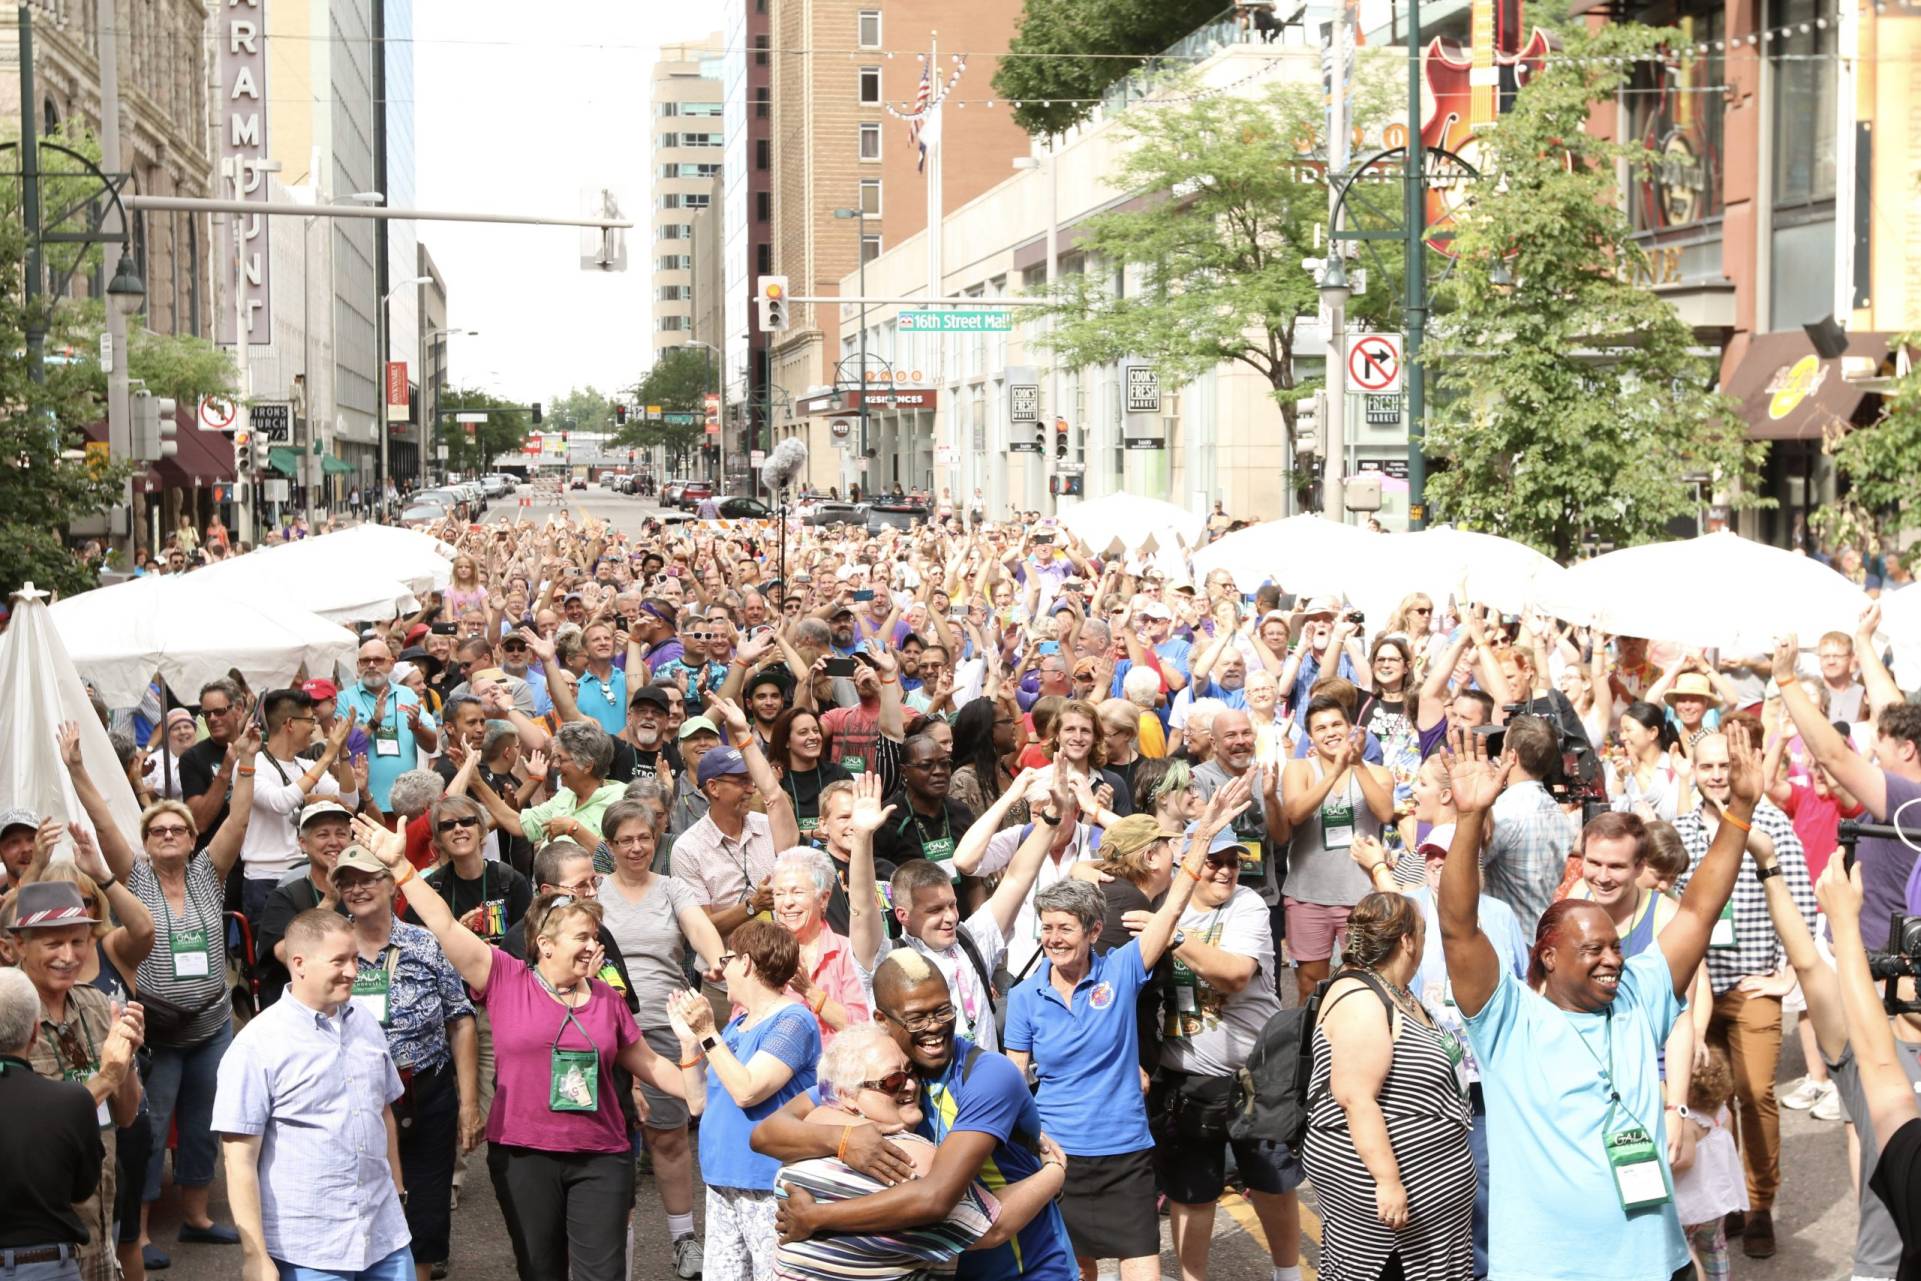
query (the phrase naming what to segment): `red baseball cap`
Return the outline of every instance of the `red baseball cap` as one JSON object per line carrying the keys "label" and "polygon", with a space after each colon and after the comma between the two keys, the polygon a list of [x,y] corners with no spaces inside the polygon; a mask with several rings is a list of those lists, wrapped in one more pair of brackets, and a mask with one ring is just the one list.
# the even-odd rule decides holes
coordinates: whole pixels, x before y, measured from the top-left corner
{"label": "red baseball cap", "polygon": [[338,688],[334,681],[324,678],[312,678],[303,683],[302,690],[317,702],[335,699],[338,694]]}
{"label": "red baseball cap", "polygon": [[429,626],[424,623],[417,623],[410,628],[406,634],[405,640],[406,644],[411,645],[419,641],[429,633]]}

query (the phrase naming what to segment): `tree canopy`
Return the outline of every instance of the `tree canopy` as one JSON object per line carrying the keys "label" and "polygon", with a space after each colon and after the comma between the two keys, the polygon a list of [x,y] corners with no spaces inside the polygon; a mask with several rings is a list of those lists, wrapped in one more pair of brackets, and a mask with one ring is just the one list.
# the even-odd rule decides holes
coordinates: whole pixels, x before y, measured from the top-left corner
{"label": "tree canopy", "polygon": [[460,423],[447,419],[438,438],[447,448],[447,470],[470,474],[492,472],[496,456],[520,451],[530,429],[530,412],[520,405],[476,388],[449,387],[443,394],[442,408],[448,410],[489,411],[485,423]]}
{"label": "tree canopy", "polygon": [[994,93],[1011,103],[1016,123],[1032,134],[1057,135],[1090,116],[1104,90],[1222,12],[1223,0],[1025,0],[1018,28],[992,79]]}

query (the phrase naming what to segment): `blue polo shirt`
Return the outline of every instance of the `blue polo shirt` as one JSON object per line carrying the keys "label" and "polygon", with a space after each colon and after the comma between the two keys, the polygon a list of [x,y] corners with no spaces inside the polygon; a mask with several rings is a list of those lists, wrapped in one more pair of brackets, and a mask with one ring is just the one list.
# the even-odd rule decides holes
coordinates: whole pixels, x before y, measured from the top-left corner
{"label": "blue polo shirt", "polygon": [[[357,683],[339,692],[336,708],[342,714],[350,707],[357,712],[356,735],[369,727],[378,706],[381,722],[379,732],[367,734],[367,759],[370,790],[375,806],[388,811],[391,786],[400,774],[421,767],[417,742],[406,715],[406,708],[420,705],[420,700],[410,688],[391,683],[376,696]],[[421,724],[427,728],[435,728],[435,721],[422,707]]]}
{"label": "blue polo shirt", "polygon": [[1051,984],[1052,961],[1044,961],[1035,975],[1018,987],[1011,996],[1003,1041],[1006,1050],[1029,1052],[1039,1081],[1038,1104],[1046,1132],[1071,1156],[1105,1156],[1137,1151],[1152,1146],[1140,1085],[1136,1007],[1138,995],[1147,978],[1137,940],[1131,939],[1123,946],[1090,958],[1089,971],[1075,987],[1071,1011]]}
{"label": "blue polo shirt", "polygon": [[[975,1054],[971,1071],[966,1067],[970,1053],[977,1048],[966,1038],[955,1035],[952,1061],[940,1078],[923,1081],[927,1105],[917,1132],[937,1144],[953,1131],[988,1133],[996,1139],[996,1148],[977,1176],[984,1187],[998,1196],[1009,1185],[1039,1171],[1041,1162],[1033,1140],[1042,1130],[1042,1116],[1019,1071],[1004,1055],[982,1050]],[[1078,1271],[1057,1204],[1050,1203],[1008,1242],[989,1250],[970,1250],[959,1257],[955,1281],[1077,1281]]]}
{"label": "blue polo shirt", "polygon": [[609,680],[603,681],[590,670],[582,672],[578,679],[576,695],[577,706],[582,716],[594,719],[609,735],[617,735],[625,728],[628,706],[627,676],[623,669],[616,667],[610,670]]}

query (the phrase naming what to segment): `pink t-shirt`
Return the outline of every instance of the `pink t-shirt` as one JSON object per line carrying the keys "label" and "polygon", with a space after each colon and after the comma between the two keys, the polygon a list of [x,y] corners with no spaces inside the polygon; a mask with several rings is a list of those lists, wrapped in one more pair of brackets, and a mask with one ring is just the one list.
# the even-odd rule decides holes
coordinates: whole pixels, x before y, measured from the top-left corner
{"label": "pink t-shirt", "polygon": [[1833,795],[1822,796],[1810,785],[1791,784],[1788,802],[1784,808],[1802,845],[1810,882],[1818,881],[1838,843],[1838,825],[1842,818],[1858,818],[1863,812],[1860,806],[1844,813]]}
{"label": "pink t-shirt", "polygon": [[[493,964],[480,999],[488,1013],[494,1036],[497,1085],[485,1132],[489,1142],[556,1152],[625,1152],[630,1146],[612,1071],[621,1049],[641,1038],[638,1025],[619,995],[603,981],[590,980],[591,998],[566,1021],[564,1009],[546,989],[531,967],[498,948],[492,948]],[[599,1070],[596,1112],[551,1111],[552,1053],[557,1037],[560,1049],[593,1049],[598,1050]]]}

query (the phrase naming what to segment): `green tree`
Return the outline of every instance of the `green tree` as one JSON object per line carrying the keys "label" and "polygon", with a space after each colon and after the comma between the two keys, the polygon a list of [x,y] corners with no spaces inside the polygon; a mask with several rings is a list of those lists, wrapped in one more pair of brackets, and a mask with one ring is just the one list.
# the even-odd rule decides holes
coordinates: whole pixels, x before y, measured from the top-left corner
{"label": "green tree", "polygon": [[[1921,526],[1921,506],[1915,503],[1915,477],[1921,476],[1921,370],[1909,370],[1883,396],[1881,417],[1868,426],[1850,430],[1833,450],[1838,468],[1851,490],[1836,508],[1855,511],[1857,528],[1870,528],[1878,524],[1883,535],[1896,536]],[[1893,345],[1896,352],[1921,346],[1921,331],[1897,335]],[[1831,538],[1840,531],[1830,528],[1816,531]],[[1832,517],[1823,524],[1833,526],[1840,522]]]}
{"label": "green tree", "polygon": [[613,443],[618,447],[639,448],[666,447],[677,463],[703,439],[704,429],[697,418],[693,423],[673,423],[647,420],[646,408],[658,405],[665,413],[700,414],[704,408],[704,396],[716,390],[715,371],[711,354],[703,348],[680,346],[664,350],[635,391],[635,409]]}
{"label": "green tree", "polygon": [[493,471],[495,457],[520,451],[530,430],[530,412],[521,406],[479,389],[450,387],[444,394],[443,407],[452,410],[455,406],[468,411],[489,410],[485,423],[457,423],[448,420],[439,436],[448,449],[447,470],[471,474]]}
{"label": "green tree", "polygon": [[606,395],[590,385],[571,389],[567,394],[553,396],[545,413],[544,430],[608,433],[615,429],[613,403]]}
{"label": "green tree", "polygon": [[1025,0],[1018,29],[991,82],[995,94],[1012,104],[1015,122],[1032,134],[1058,135],[1089,117],[1104,90],[1216,16],[1225,8],[1221,0]]}
{"label": "green tree", "polygon": [[[1317,255],[1317,232],[1328,220],[1328,192],[1317,162],[1325,119],[1318,88],[1285,84],[1254,98],[1209,94],[1134,107],[1118,126],[1135,142],[1109,183],[1116,191],[1161,193],[1143,209],[1098,215],[1085,222],[1078,243],[1089,269],[1061,276],[1051,313],[1057,328],[1042,339],[1070,369],[1135,357],[1151,361],[1167,385],[1181,385],[1225,363],[1243,364],[1265,378],[1291,432],[1297,403],[1319,384],[1301,380],[1294,360],[1303,321],[1311,326],[1318,306],[1317,282],[1302,260]],[[1379,322],[1394,306],[1394,270],[1375,270],[1349,305],[1352,320]],[[1376,122],[1384,106],[1387,85],[1370,74],[1356,84],[1356,121]],[[1117,266],[1136,264],[1141,279],[1116,289]]]}
{"label": "green tree", "polygon": [[1697,511],[1703,482],[1741,506],[1760,503],[1751,490],[1765,447],[1747,443],[1736,403],[1715,391],[1712,362],[1693,354],[1696,337],[1671,306],[1643,284],[1648,268],[1617,195],[1616,164],[1638,173],[1655,159],[1638,144],[1612,145],[1585,130],[1591,107],[1614,99],[1632,64],[1679,33],[1615,23],[1591,34],[1574,27],[1563,33],[1564,50],[1530,81],[1484,143],[1474,202],[1456,219],[1456,267],[1436,289],[1437,321],[1424,354],[1433,388],[1426,446],[1437,467],[1426,489],[1434,517],[1519,539],[1565,560],[1589,537],[1623,545],[1664,536],[1669,522]]}

